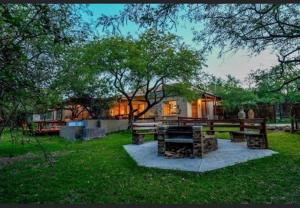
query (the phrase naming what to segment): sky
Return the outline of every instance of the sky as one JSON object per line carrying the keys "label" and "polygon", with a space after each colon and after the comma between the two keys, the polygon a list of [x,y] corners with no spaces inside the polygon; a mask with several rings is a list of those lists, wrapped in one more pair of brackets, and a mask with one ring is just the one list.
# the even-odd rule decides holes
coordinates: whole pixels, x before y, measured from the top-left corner
{"label": "sky", "polygon": [[[249,56],[249,53],[245,50],[241,50],[235,53],[231,52],[227,53],[220,58],[219,59],[217,54],[218,48],[216,48],[213,53],[207,56],[206,66],[203,70],[212,74],[218,77],[225,78],[227,74],[233,75],[242,81],[244,81],[248,73],[252,70],[269,68],[272,66],[277,64],[277,57],[269,51],[263,51],[260,55],[254,56]],[[118,14],[120,10],[122,10],[124,4],[90,4],[89,8],[93,13],[93,17],[84,16],[85,19],[96,23],[97,18],[102,14],[109,15],[113,15]],[[193,35],[191,29],[192,25],[186,22],[178,22],[179,24],[176,31],[171,31],[182,37],[184,42],[188,44],[192,47],[197,49],[197,43],[192,41]],[[141,32],[137,26],[131,23],[122,28],[122,33],[126,35],[128,33],[135,35]],[[98,31],[101,35],[102,30],[98,28]]]}

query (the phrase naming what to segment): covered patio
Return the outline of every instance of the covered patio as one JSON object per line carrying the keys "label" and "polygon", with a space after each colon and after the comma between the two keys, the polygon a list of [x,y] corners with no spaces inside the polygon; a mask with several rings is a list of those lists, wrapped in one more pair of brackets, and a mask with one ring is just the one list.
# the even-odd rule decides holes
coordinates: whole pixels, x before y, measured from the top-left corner
{"label": "covered patio", "polygon": [[140,145],[136,145],[132,144],[124,145],[124,147],[128,154],[136,161],[137,165],[147,167],[165,169],[179,170],[184,171],[201,172],[205,172],[222,168],[240,163],[246,162],[250,160],[261,158],[277,154],[277,152],[267,149],[251,149],[247,148],[246,142],[238,143],[234,143],[229,140],[223,139],[218,139],[218,150],[208,153],[204,157],[200,158],[182,158],[170,159],[163,156],[158,156],[157,151],[157,141],[151,141]]}

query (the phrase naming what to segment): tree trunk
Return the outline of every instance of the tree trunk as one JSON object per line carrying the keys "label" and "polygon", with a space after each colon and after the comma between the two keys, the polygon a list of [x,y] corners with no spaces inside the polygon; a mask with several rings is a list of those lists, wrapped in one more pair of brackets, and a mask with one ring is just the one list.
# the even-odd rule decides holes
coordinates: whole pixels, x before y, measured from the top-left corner
{"label": "tree trunk", "polygon": [[128,103],[129,107],[128,122],[128,129],[131,130],[132,130],[132,126],[134,118],[134,114],[133,116],[134,112],[133,107],[131,102]]}

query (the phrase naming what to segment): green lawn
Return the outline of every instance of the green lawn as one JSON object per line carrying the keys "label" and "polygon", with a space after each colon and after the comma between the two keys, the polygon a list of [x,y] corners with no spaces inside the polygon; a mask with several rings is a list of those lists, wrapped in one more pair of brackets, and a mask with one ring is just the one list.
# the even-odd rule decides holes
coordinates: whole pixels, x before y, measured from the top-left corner
{"label": "green lawn", "polygon": [[[4,166],[0,164],[0,203],[86,203],[122,204],[126,203],[135,204],[181,204],[204,203],[300,203],[300,135],[295,135],[288,133],[281,133],[277,132],[269,133],[269,140],[270,148],[281,153],[270,157],[264,158],[202,174],[138,167],[121,146],[131,142],[131,135],[127,132],[109,134],[105,139],[83,142],[69,143],[56,136],[47,136],[39,138],[45,148],[55,155],[56,162],[53,168],[47,165],[41,154],[40,149],[36,144],[35,140],[25,141],[24,145],[19,144],[13,145],[9,142],[7,133],[0,141],[0,158],[15,155],[21,156],[31,152],[41,156],[28,160],[22,160]],[[228,137],[227,133],[221,135]]]}

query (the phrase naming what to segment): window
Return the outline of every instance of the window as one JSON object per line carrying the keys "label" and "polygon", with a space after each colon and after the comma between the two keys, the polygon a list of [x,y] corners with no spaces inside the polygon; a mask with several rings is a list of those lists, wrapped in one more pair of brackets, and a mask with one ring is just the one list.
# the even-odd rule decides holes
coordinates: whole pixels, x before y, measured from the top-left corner
{"label": "window", "polygon": [[136,110],[138,110],[134,112],[134,115],[136,115],[144,110],[144,104],[136,102],[136,103],[133,104],[133,109]]}
{"label": "window", "polygon": [[165,101],[163,104],[163,116],[172,116],[177,115],[177,108],[176,101],[174,100],[170,101]]}
{"label": "window", "polygon": [[52,120],[52,112],[47,112],[46,115],[46,120]]}
{"label": "window", "polygon": [[56,120],[62,120],[62,109],[60,109],[56,111]]}

